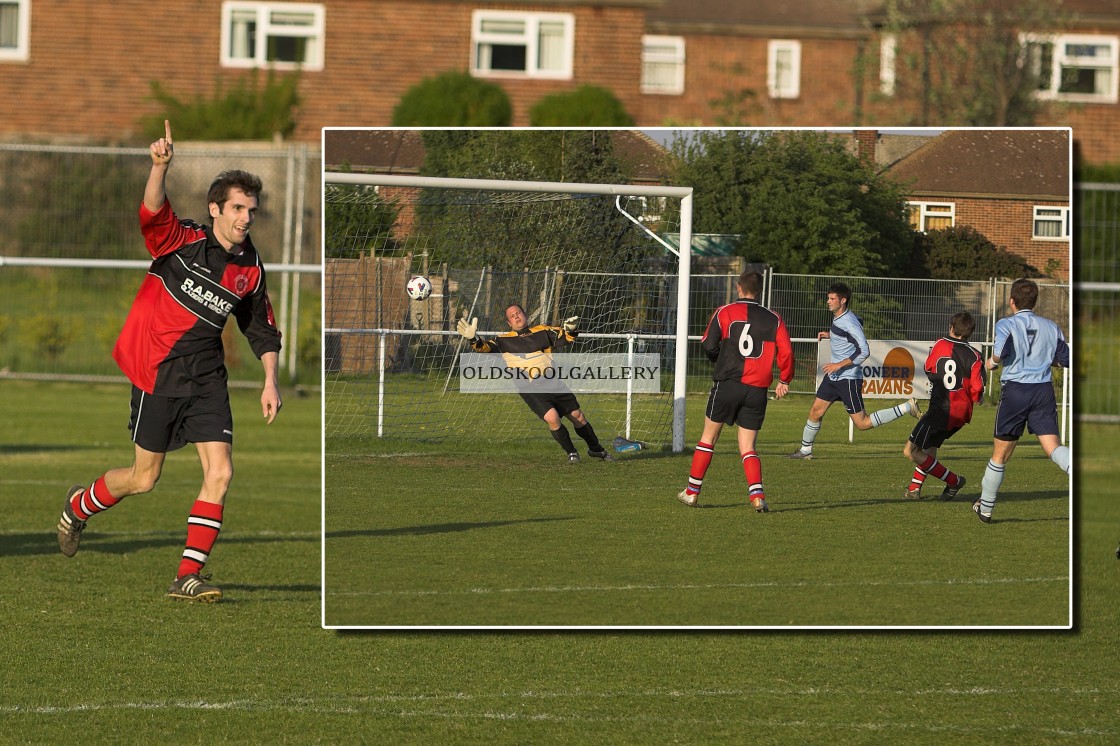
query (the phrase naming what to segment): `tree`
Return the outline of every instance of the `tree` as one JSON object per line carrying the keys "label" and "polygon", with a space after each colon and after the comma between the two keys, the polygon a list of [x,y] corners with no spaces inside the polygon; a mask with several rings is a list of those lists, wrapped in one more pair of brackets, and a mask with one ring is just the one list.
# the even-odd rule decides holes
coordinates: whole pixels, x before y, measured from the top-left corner
{"label": "tree", "polygon": [[973,226],[955,226],[948,228],[931,230],[924,234],[919,234],[919,249],[925,256],[932,279],[979,280],[994,277],[1037,277],[1041,274],[1021,257],[997,246]]}
{"label": "tree", "polygon": [[896,100],[916,102],[919,112],[916,124],[956,126],[1033,126],[1040,106],[1035,94],[1041,84],[1040,71],[1023,48],[1021,32],[1053,33],[1068,25],[1068,15],[1052,0],[891,0],[888,4],[884,31],[900,38],[898,63],[913,74],[900,77],[894,96]]}
{"label": "tree", "polygon": [[[392,232],[399,212],[397,207],[381,198],[376,188],[371,186],[324,183],[325,224],[328,228],[324,238],[324,255],[329,258],[356,258],[359,254],[367,252],[383,255],[397,253],[402,250]],[[349,164],[343,164],[339,171],[350,172]]]}
{"label": "tree", "polygon": [[905,196],[900,186],[875,173],[874,168],[847,151],[838,136],[820,131],[754,132],[733,130],[697,132],[675,140],[671,147],[678,160],[676,182],[694,187],[693,231],[739,235],[738,254],[749,261],[769,263],[781,272],[854,275],[908,275],[912,270],[914,240],[905,212]]}
{"label": "tree", "polygon": [[[537,256],[521,255],[517,251],[546,252],[576,267],[606,266],[623,261],[629,249],[620,243],[631,227],[610,200],[564,200],[561,205],[542,206],[529,199],[501,206],[502,196],[473,195],[481,204],[477,206],[464,202],[462,196],[446,201],[431,193],[428,203],[419,205],[416,213],[425,235],[440,237],[430,242],[430,259],[471,267],[489,266],[498,270],[518,270],[527,265],[542,264]],[[433,130],[422,133],[426,159],[420,173],[426,176],[593,183],[626,183],[627,177],[613,150],[611,132],[589,130],[532,131],[512,130],[492,131]]]}
{"label": "tree", "polygon": [[426,176],[446,176],[468,178],[506,179],[595,183],[620,183],[628,179],[621,163],[614,155],[612,135],[609,131],[580,130],[530,131],[512,129],[499,131],[432,130],[421,133],[426,157],[420,173]]}
{"label": "tree", "polygon": [[633,119],[626,111],[622,104],[612,92],[604,88],[590,85],[584,85],[572,90],[552,94],[541,99],[530,110],[530,125],[536,127],[550,127],[577,126],[588,127],[633,126]]}
{"label": "tree", "polygon": [[448,71],[425,79],[406,91],[392,113],[392,125],[408,127],[419,126],[504,127],[512,124],[512,105],[506,92],[496,83],[477,79],[464,71]]}

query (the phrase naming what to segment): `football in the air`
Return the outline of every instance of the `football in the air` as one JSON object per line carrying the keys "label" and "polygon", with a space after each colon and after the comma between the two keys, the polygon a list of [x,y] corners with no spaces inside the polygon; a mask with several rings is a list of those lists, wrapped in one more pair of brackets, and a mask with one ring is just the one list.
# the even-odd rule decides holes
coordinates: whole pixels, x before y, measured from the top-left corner
{"label": "football in the air", "polygon": [[407,295],[413,300],[420,301],[427,299],[432,294],[432,284],[426,277],[418,275],[411,277],[406,286]]}

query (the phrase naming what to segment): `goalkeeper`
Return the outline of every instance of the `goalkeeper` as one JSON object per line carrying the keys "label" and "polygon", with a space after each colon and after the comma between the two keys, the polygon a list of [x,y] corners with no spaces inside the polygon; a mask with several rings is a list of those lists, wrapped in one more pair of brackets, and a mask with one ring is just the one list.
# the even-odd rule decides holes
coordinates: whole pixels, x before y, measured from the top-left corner
{"label": "goalkeeper", "polygon": [[[469,341],[473,350],[482,353],[496,352],[521,356],[538,353],[546,355],[573,342],[576,338],[578,317],[569,317],[559,328],[541,324],[530,326],[526,312],[518,303],[506,308],[505,314],[511,330],[486,341],[477,335],[477,317],[468,322],[464,317],[457,321],[457,332]],[[572,423],[576,432],[588,445],[588,456],[606,461],[616,460],[600,443],[592,426],[581,410],[578,400],[571,391],[549,393],[543,392],[518,392],[530,409],[547,424],[553,437],[567,455],[569,462],[578,464],[580,457],[562,420],[566,416]]]}

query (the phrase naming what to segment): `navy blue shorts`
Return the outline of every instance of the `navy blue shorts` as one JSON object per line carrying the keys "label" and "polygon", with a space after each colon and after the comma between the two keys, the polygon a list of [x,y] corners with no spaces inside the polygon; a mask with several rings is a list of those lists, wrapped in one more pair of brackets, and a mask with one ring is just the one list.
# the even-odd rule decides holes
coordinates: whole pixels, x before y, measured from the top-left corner
{"label": "navy blue shorts", "polygon": [[710,393],[704,415],[710,420],[730,425],[735,424],[745,429],[757,431],[761,429],[765,416],[767,401],[767,388],[744,384],[739,380],[715,381]]}
{"label": "navy blue shorts", "polygon": [[862,392],[863,379],[844,379],[834,380],[826,375],[816,392],[816,398],[829,402],[842,401],[849,415],[863,412],[865,408]]}
{"label": "navy blue shorts", "polygon": [[1009,381],[1001,383],[1001,398],[997,408],[994,437],[1001,440],[1018,440],[1022,435],[1025,427],[1034,435],[1059,435],[1056,398],[1052,382],[1036,383],[1025,383]]}
{"label": "navy blue shorts", "polygon": [[130,428],[133,442],[148,451],[158,453],[174,451],[190,443],[211,442],[233,443],[233,421],[228,393],[225,388],[205,394],[181,397],[164,397],[147,393],[133,385],[130,406]]}

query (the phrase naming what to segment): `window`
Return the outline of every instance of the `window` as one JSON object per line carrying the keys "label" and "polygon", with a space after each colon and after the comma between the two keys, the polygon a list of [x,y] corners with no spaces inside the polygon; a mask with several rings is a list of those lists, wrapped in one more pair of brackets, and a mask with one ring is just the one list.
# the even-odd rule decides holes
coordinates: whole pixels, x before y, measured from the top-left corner
{"label": "window", "polygon": [[800,62],[800,41],[771,40],[768,45],[768,65],[767,82],[770,97],[778,99],[791,98],[797,98],[799,94]]}
{"label": "window", "polygon": [[25,61],[29,60],[30,10],[30,0],[0,0],[0,60]]}
{"label": "window", "polygon": [[1065,241],[1070,239],[1070,229],[1071,211],[1069,207],[1047,206],[1034,206],[1033,211],[1033,238],[1039,240],[1046,240]]}
{"label": "window", "polygon": [[955,205],[951,203],[940,203],[908,202],[910,224],[913,229],[921,232],[952,227],[955,221]]}
{"label": "window", "polygon": [[323,70],[325,29],[325,9],[323,5],[273,2],[224,2],[222,8],[221,47],[220,62],[225,67],[270,67],[279,69]]}
{"label": "window", "polygon": [[522,77],[568,79],[572,77],[574,50],[574,15],[564,13],[531,13],[475,10],[472,16],[472,49],[471,74],[481,77]]}
{"label": "window", "polygon": [[643,37],[641,89],[643,93],[664,94],[681,94],[684,90],[685,45],[683,37],[647,35]]}
{"label": "window", "polygon": [[1118,75],[1120,71],[1120,38],[1107,36],[1062,35],[1050,36],[1024,35],[1022,39],[1025,65],[1038,82],[1037,97],[1062,101],[1114,103],[1118,101]]}
{"label": "window", "polygon": [[898,37],[894,34],[885,34],[880,41],[880,93],[886,96],[893,96],[895,92],[897,47]]}

